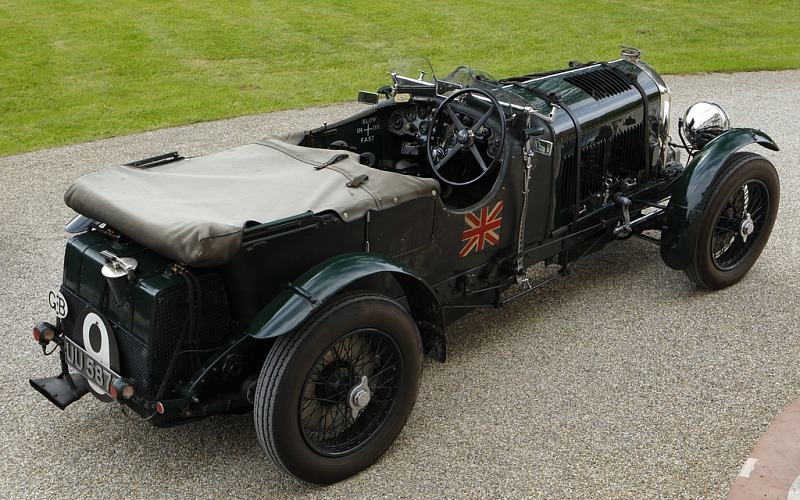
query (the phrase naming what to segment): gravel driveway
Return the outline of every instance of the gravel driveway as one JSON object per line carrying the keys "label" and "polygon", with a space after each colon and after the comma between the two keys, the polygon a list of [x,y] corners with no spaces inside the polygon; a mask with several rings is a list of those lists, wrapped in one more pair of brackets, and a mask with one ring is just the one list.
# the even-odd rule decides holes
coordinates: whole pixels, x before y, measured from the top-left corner
{"label": "gravel driveway", "polygon": [[267,461],[257,442],[251,415],[217,417],[171,429],[159,429],[128,419],[119,409],[88,396],[62,412],[28,386],[28,378],[57,374],[56,358],[44,358],[30,334],[33,323],[52,319],[45,301],[47,290],[60,284],[65,224],[73,214],[62,202],[63,191],[78,175],[116,163],[176,150],[186,155],[202,154],[347,116],[357,105],[351,104],[214,122],[1,158],[0,292],[0,498],[209,498],[347,498],[526,497],[571,498],[724,497],[749,453],[771,420],[800,394],[800,318],[796,300],[800,291],[800,178],[798,174],[800,71],[674,76],[666,78],[673,92],[673,123],[694,100],[711,99],[726,107],[734,124],[765,129],[783,148],[777,154],[757,147],[774,162],[782,179],[782,200],[772,238],[758,263],[740,284],[714,294],[696,290],[682,273],[671,271],[661,261],[656,246],[637,239],[616,243],[576,264],[573,273],[499,310],[478,310],[449,327],[449,362],[426,361],[420,397],[406,429],[382,460],[358,476],[326,488],[311,487],[286,477]]}

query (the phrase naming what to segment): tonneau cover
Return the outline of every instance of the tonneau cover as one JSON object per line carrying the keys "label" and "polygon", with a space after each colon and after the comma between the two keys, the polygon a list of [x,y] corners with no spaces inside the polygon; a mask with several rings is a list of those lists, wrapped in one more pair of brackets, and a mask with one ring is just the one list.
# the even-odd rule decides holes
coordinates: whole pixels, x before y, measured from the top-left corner
{"label": "tonneau cover", "polygon": [[[108,224],[137,242],[171,259],[198,267],[209,267],[228,262],[241,248],[243,229],[247,223],[265,223],[308,212],[334,211],[346,221],[358,219],[369,210],[381,210],[416,198],[437,196],[440,188],[437,181],[373,169],[360,164],[356,154],[343,151],[301,147],[275,138],[267,138],[255,143],[218,153],[147,168],[120,165],[85,175],[71,185],[64,196],[66,204],[80,214]],[[361,175],[369,177],[357,187],[348,187],[348,182]],[[334,159],[332,164],[319,168]]]}

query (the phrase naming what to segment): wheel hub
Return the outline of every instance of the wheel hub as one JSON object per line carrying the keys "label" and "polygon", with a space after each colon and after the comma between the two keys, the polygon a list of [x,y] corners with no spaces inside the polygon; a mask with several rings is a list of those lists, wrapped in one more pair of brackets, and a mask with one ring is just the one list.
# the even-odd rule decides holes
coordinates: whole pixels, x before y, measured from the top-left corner
{"label": "wheel hub", "polygon": [[360,383],[352,388],[349,393],[348,400],[352,413],[353,419],[356,419],[363,409],[369,404],[371,397],[371,391],[368,385],[368,376],[362,376]]}
{"label": "wheel hub", "polygon": [[749,213],[747,213],[745,219],[741,222],[740,227],[740,234],[744,242],[746,242],[749,236],[753,233],[755,229],[755,225]]}

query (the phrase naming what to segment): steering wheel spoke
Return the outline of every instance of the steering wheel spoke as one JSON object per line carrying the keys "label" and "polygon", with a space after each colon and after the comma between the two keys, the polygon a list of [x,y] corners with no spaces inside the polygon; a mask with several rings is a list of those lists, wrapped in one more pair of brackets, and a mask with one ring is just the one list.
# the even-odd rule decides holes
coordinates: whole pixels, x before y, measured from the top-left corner
{"label": "steering wheel spoke", "polygon": [[473,143],[469,148],[481,169],[484,174],[487,170],[488,172],[488,167],[484,161],[480,153],[474,145]]}
{"label": "steering wheel spoke", "polygon": [[455,146],[450,148],[442,159],[437,163],[432,163],[432,166],[435,172],[438,172],[441,168],[443,166],[451,159],[452,159],[459,150],[459,147]]}
{"label": "steering wheel spoke", "polygon": [[[505,138],[505,115],[502,107],[493,94],[481,88],[464,88],[452,94],[441,103],[431,118],[430,132],[427,138],[427,154],[429,163],[436,177],[446,184],[453,186],[462,186],[474,183],[486,175],[500,162],[502,155],[496,152],[502,150]],[[486,128],[491,128],[493,132],[486,134]],[[491,148],[488,140],[491,135]],[[495,152],[490,154],[490,149]]]}
{"label": "steering wheel spoke", "polygon": [[460,119],[450,106],[446,107],[446,111],[455,126],[457,130],[466,130],[468,127],[464,126]]}
{"label": "steering wheel spoke", "polygon": [[486,122],[491,116],[494,112],[494,108],[491,108],[478,120],[472,128],[473,133],[477,133]]}

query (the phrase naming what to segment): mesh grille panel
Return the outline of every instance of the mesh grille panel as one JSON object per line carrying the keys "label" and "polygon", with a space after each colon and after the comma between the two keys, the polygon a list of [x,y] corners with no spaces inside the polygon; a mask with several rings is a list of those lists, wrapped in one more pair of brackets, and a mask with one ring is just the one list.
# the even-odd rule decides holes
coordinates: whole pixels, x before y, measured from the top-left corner
{"label": "mesh grille panel", "polygon": [[[120,375],[133,379],[136,393],[142,395],[150,394],[150,381],[147,366],[147,347],[141,340],[124,329],[114,322],[110,321],[116,340],[120,358]],[[61,320],[62,330],[72,339],[82,345],[82,340],[75,337],[74,333],[75,325],[74,321],[89,305],[66,288],[62,286],[61,291],[67,301],[70,313],[68,317]]]}
{"label": "mesh grille panel", "polygon": [[[159,307],[155,310],[152,321],[152,350],[151,372],[154,380],[163,380],[181,335],[189,326],[188,286],[184,283],[167,290],[158,296]],[[221,279],[216,275],[209,275],[200,278],[203,297],[198,328],[198,337],[194,343],[188,337],[185,345],[179,351],[205,351],[222,345],[231,335],[231,324],[229,318],[227,297]],[[203,356],[196,352],[187,352],[179,355],[175,364],[170,386],[180,381],[186,381],[191,374],[193,361],[196,367]]]}

